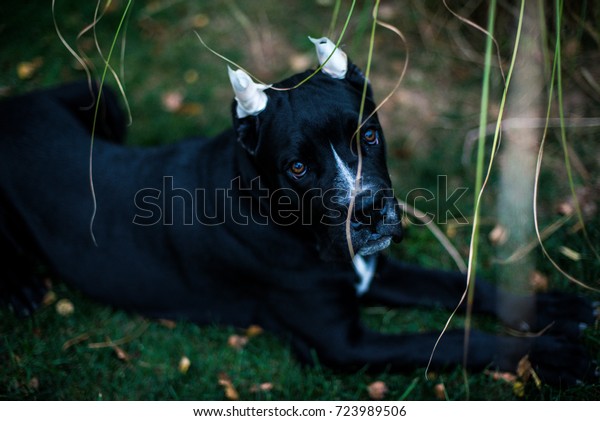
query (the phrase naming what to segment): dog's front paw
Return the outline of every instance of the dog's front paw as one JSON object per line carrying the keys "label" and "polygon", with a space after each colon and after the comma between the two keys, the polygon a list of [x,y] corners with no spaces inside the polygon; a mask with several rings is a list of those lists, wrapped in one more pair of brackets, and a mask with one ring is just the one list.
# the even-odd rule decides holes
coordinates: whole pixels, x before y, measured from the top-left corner
{"label": "dog's front paw", "polygon": [[526,357],[535,373],[544,384],[565,387],[585,383],[596,376],[596,371],[588,353],[582,344],[564,336],[543,335],[535,338],[503,337],[499,338],[499,347],[495,366],[502,371],[518,372],[519,363]]}
{"label": "dog's front paw", "polygon": [[586,327],[593,325],[598,316],[598,305],[582,297],[572,294],[556,292],[527,296],[507,295],[502,297],[498,311],[500,320],[510,329],[526,333],[536,333],[547,332],[556,336],[565,336],[574,340],[581,337],[581,333]]}
{"label": "dog's front paw", "polygon": [[31,275],[21,284],[16,284],[13,282],[0,282],[0,305],[8,307],[17,317],[29,317],[39,307],[48,289],[43,280],[36,276]]}
{"label": "dog's front paw", "polygon": [[542,336],[535,339],[530,354],[530,360],[532,367],[543,382],[553,385],[567,386],[571,386],[587,382],[596,376],[596,371],[593,363],[587,351],[579,342],[563,336]]}
{"label": "dog's front paw", "polygon": [[578,338],[583,330],[589,326],[593,325],[598,317],[599,303],[593,303],[582,297],[573,294],[554,292],[540,294],[536,296],[537,318],[537,328],[542,329],[546,326],[550,326],[550,331],[553,334],[559,334],[564,335],[570,338]]}

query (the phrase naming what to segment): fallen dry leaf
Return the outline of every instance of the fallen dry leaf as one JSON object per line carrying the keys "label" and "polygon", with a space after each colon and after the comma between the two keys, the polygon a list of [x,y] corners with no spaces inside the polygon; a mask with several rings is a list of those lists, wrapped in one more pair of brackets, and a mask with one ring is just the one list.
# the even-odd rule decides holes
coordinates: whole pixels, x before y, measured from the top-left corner
{"label": "fallen dry leaf", "polygon": [[48,291],[44,296],[42,302],[44,306],[48,306],[56,302],[57,297],[54,291]]}
{"label": "fallen dry leaf", "polygon": [[443,383],[439,383],[434,386],[434,394],[436,398],[437,399],[442,400],[446,400],[446,395],[445,386]]}
{"label": "fallen dry leaf", "polygon": [[[579,187],[576,192],[577,199],[577,203],[584,219],[588,220],[594,217],[597,213],[600,194],[600,185],[596,185],[592,186]],[[557,205],[557,213],[564,215],[574,215],[577,210],[576,204],[571,194],[569,197]]]}
{"label": "fallen dry leaf", "polygon": [[199,75],[197,71],[192,69],[190,69],[185,72],[183,77],[185,82],[188,84],[192,84],[198,81],[199,77]]}
{"label": "fallen dry leaf", "polygon": [[530,286],[532,287],[533,291],[539,293],[543,292],[547,292],[549,284],[548,283],[548,277],[542,273],[536,270],[534,270],[529,277]]}
{"label": "fallen dry leaf", "polygon": [[522,380],[525,385],[531,377],[534,381],[537,387],[540,388],[542,384],[541,380],[533,368],[528,355],[525,355],[519,362],[517,369],[517,374]]}
{"label": "fallen dry leaf", "polygon": [[513,385],[513,392],[517,397],[521,398],[525,396],[525,386],[532,377],[538,389],[542,387],[542,382],[533,368],[529,359],[529,355],[525,355],[519,362],[516,375],[512,373],[494,372],[486,371],[486,374],[491,375],[494,380],[502,380]]}
{"label": "fallen dry leaf", "polygon": [[66,317],[72,315],[74,312],[74,306],[72,302],[70,300],[66,299],[62,299],[57,302],[55,307],[58,314]]}
{"label": "fallen dry leaf", "polygon": [[524,397],[525,391],[525,383],[521,381],[516,381],[513,385],[513,392],[516,396],[520,398]]}
{"label": "fallen dry leaf", "polygon": [[37,377],[32,377],[28,384],[30,388],[34,390],[38,390],[40,385],[39,380]]}
{"label": "fallen dry leaf", "polygon": [[161,98],[162,104],[165,109],[170,112],[176,112],[182,107],[183,103],[183,96],[180,92],[174,91],[170,91],[163,94]]}
{"label": "fallen dry leaf", "polygon": [[489,232],[488,238],[491,244],[496,246],[500,246],[506,243],[508,236],[508,230],[503,226],[498,224]]}
{"label": "fallen dry leaf", "polygon": [[204,107],[202,104],[194,102],[187,103],[182,103],[175,111],[179,114],[186,116],[198,116],[204,112]]}
{"label": "fallen dry leaf", "polygon": [[457,229],[456,225],[452,224],[447,224],[446,229],[446,236],[451,239],[456,237],[457,231]]}
{"label": "fallen dry leaf", "polygon": [[376,381],[367,386],[368,393],[370,398],[375,400],[379,400],[384,399],[384,398],[388,391],[387,385],[382,381]]}
{"label": "fallen dry leaf", "polygon": [[116,12],[120,10],[120,6],[119,2],[107,2],[106,6],[105,7],[105,12],[108,13],[112,13]]}
{"label": "fallen dry leaf", "polygon": [[313,56],[308,54],[292,54],[288,61],[290,67],[294,72],[298,72],[303,71],[311,66],[313,60]]}
{"label": "fallen dry leaf", "polygon": [[6,86],[0,86],[0,97],[7,97],[11,95],[11,93],[12,89],[10,87]]}
{"label": "fallen dry leaf", "polygon": [[541,389],[542,385],[542,381],[541,380],[535,371],[536,370],[531,369],[531,375],[534,380],[535,384],[538,389]]}
{"label": "fallen dry leaf", "polygon": [[116,345],[113,345],[112,347],[118,359],[126,362],[130,361],[130,358],[128,354],[120,347]]}
{"label": "fallen dry leaf", "polygon": [[251,338],[259,335],[263,333],[263,330],[260,326],[256,325],[250,325],[246,330],[246,336],[249,338]]}
{"label": "fallen dry leaf", "polygon": [[186,374],[191,366],[191,362],[187,356],[182,356],[179,362],[178,367],[178,371],[182,374]]}
{"label": "fallen dry leaf", "polygon": [[575,213],[575,209],[572,203],[568,202],[563,202],[558,204],[556,209],[559,214],[564,215],[572,215]]}
{"label": "fallen dry leaf", "polygon": [[518,365],[517,370],[516,372],[518,377],[522,379],[525,384],[529,379],[531,374],[532,368],[532,366],[529,360],[529,357],[530,356],[526,355],[519,361]]}
{"label": "fallen dry leaf", "polygon": [[231,335],[228,339],[228,346],[237,350],[240,350],[244,348],[247,344],[249,340],[248,337],[234,334],[235,335]]}
{"label": "fallen dry leaf", "polygon": [[269,382],[264,382],[266,383],[256,384],[251,386],[249,390],[252,393],[263,392],[267,392],[272,390],[273,388],[273,384]]}
{"label": "fallen dry leaf", "polygon": [[84,333],[76,337],[66,341],[62,346],[62,350],[65,351],[69,348],[75,345],[88,340],[90,336],[89,333]]}
{"label": "fallen dry leaf", "polygon": [[26,61],[18,63],[17,68],[17,74],[19,79],[23,80],[32,78],[37,70],[41,67],[43,63],[43,59],[41,57],[37,57],[31,61]]}
{"label": "fallen dry leaf", "polygon": [[193,27],[198,29],[206,27],[210,22],[210,20],[208,16],[204,14],[198,14],[193,17],[192,23],[193,21]]}
{"label": "fallen dry leaf", "polygon": [[524,392],[525,386],[532,377],[537,388],[541,390],[542,384],[541,380],[533,368],[528,355],[526,355],[518,362],[517,372],[517,376],[520,378],[513,384],[513,390],[515,394],[520,397],[524,396]]}
{"label": "fallen dry leaf", "polygon": [[487,371],[484,373],[491,376],[493,380],[499,381],[500,380],[504,381],[508,383],[513,383],[517,380],[517,376],[515,374],[507,372]]}
{"label": "fallen dry leaf", "polygon": [[239,400],[239,395],[232,382],[228,375],[224,373],[220,373],[218,380],[219,385],[223,387],[226,398],[230,400]]}
{"label": "fallen dry leaf", "polygon": [[582,257],[580,253],[565,246],[560,246],[559,250],[563,255],[573,261],[577,261],[581,260]]}
{"label": "fallen dry leaf", "polygon": [[177,323],[175,321],[166,319],[159,319],[158,321],[161,326],[168,328],[166,329],[174,330],[177,325]]}

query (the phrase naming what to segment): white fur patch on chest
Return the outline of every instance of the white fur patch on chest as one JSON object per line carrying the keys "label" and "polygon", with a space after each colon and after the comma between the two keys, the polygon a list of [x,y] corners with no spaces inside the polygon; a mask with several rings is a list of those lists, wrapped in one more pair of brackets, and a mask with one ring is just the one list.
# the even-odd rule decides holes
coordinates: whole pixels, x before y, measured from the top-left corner
{"label": "white fur patch on chest", "polygon": [[376,271],[376,267],[377,259],[375,255],[367,256],[355,255],[353,262],[355,271],[359,278],[359,282],[356,284],[356,291],[358,296],[362,296],[363,294],[367,292],[374,277]]}

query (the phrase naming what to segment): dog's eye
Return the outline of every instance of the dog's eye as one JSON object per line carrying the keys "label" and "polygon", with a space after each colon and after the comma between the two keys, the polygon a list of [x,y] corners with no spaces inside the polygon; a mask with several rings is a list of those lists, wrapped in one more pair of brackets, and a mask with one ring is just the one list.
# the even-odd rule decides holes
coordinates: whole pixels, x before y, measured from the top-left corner
{"label": "dog's eye", "polygon": [[296,178],[300,178],[304,176],[305,175],[307,171],[307,167],[303,162],[299,161],[296,161],[291,163],[289,170],[292,176]]}
{"label": "dog's eye", "polygon": [[368,129],[364,132],[363,137],[363,141],[369,145],[377,145],[379,142],[379,136],[377,130],[373,129]]}

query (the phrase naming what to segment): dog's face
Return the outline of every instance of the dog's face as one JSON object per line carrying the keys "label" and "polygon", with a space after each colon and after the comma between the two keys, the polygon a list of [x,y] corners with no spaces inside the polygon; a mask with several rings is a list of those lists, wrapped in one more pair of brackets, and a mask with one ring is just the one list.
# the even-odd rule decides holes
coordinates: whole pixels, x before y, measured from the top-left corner
{"label": "dog's face", "polygon": [[[369,255],[386,248],[392,240],[399,241],[402,234],[398,205],[393,193],[385,159],[385,139],[376,114],[370,117],[359,127],[359,116],[365,79],[357,67],[347,62],[346,70],[332,78],[325,69],[297,88],[283,90],[279,88],[292,88],[307,77],[311,72],[296,75],[270,88],[260,85],[255,85],[257,95],[249,99],[237,94],[237,102],[234,106],[234,119],[239,141],[254,164],[262,183],[269,188],[270,217],[274,223],[306,227],[314,233],[321,256],[327,260],[349,258],[352,254]],[[367,118],[376,107],[369,87],[362,115]],[[253,113],[252,106],[260,110]]]}

